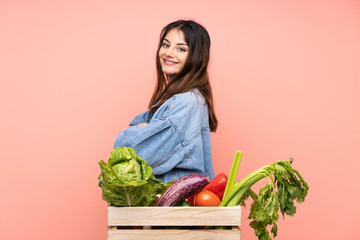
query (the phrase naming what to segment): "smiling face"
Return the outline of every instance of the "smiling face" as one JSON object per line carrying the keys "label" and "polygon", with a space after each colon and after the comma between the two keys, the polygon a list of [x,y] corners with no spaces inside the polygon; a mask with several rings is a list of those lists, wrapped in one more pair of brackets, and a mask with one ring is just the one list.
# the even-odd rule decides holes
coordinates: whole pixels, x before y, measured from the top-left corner
{"label": "smiling face", "polygon": [[171,29],[165,37],[159,50],[159,58],[162,70],[165,74],[170,75],[177,74],[184,68],[188,54],[188,46],[185,40],[184,34],[181,30],[177,29]]}

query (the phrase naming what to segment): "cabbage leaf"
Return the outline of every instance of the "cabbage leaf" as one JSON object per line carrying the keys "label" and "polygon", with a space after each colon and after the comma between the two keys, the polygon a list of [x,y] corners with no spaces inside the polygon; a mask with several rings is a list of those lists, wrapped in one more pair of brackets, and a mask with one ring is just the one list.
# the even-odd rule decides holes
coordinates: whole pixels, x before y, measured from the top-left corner
{"label": "cabbage leaf", "polygon": [[169,185],[160,180],[155,178],[152,172],[152,168],[148,165],[146,161],[136,154],[133,148],[122,147],[124,148],[116,148],[112,150],[107,164],[103,159],[99,163],[101,170],[99,177],[98,176],[99,181],[98,185],[102,188],[102,198],[113,206],[149,206],[157,194],[161,194]]}

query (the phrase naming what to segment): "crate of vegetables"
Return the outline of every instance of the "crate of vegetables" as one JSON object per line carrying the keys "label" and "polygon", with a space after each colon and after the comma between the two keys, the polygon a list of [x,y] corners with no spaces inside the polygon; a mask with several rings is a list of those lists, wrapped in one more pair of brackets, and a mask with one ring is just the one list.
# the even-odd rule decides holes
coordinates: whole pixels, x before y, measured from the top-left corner
{"label": "crate of vegetables", "polygon": [[240,231],[239,227],[240,223],[241,209],[240,207],[148,207],[120,207],[108,206],[108,240],[132,239],[133,240],[185,240],[217,239],[230,240],[240,240]]}
{"label": "crate of vegetables", "polygon": [[[292,158],[287,161],[281,160],[265,166],[251,173],[236,183],[236,178],[241,159],[242,153],[237,151],[228,177],[222,173],[210,180],[209,177],[197,174],[190,174],[172,182],[166,183],[154,177],[150,166],[130,148],[115,148],[106,164],[102,159],[99,163],[101,170],[99,177],[99,185],[102,189],[102,198],[109,203],[108,210],[108,240],[133,239],[145,240],[180,239],[240,239],[241,206],[245,206],[245,202],[248,198],[252,199],[249,217],[251,221],[250,225],[258,239],[271,239],[270,235],[277,236],[277,230],[278,210],[283,215],[293,216],[296,211],[295,202],[301,203],[305,200],[309,187],[298,171],[292,168]],[[267,180],[265,185],[257,195],[251,188],[255,183],[264,178]],[[271,226],[271,232],[267,231]]]}

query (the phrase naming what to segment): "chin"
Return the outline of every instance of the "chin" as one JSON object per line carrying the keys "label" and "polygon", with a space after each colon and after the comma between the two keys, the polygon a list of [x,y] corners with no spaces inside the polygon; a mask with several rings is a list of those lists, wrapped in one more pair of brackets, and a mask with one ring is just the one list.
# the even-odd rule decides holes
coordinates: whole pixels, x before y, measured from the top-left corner
{"label": "chin", "polygon": [[177,74],[179,72],[177,71],[164,71],[163,69],[163,73],[170,76],[173,75]]}
{"label": "chin", "polygon": [[171,76],[175,75],[177,73],[175,72],[165,72],[166,75]]}

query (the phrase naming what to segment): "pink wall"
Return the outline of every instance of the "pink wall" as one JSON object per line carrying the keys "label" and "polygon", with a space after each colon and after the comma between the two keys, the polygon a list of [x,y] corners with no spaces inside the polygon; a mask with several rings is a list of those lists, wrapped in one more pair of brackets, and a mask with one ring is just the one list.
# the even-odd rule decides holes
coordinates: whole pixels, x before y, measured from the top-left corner
{"label": "pink wall", "polygon": [[[70,1],[2,1],[0,3],[0,101],[1,111],[0,240],[40,239],[106,239],[106,204],[101,198],[101,189],[97,187],[98,161],[109,157],[117,132],[126,127],[133,116],[146,108],[155,81],[154,56],[160,29],[169,22],[181,18],[193,18],[208,28],[212,38],[211,76],[220,125],[217,133],[212,135],[215,171],[228,173],[236,150],[244,151],[240,172],[242,177],[262,166],[281,159],[295,158],[294,167],[300,170],[311,187],[305,203],[300,205],[294,218],[279,219],[279,240],[328,239],[358,239],[358,231],[360,210],[358,200],[360,196],[358,175],[360,168],[360,4],[357,0],[319,1],[204,1],[184,0],[180,2],[148,1]],[[246,219],[248,212],[246,208],[243,215],[242,239],[255,239]]]}

